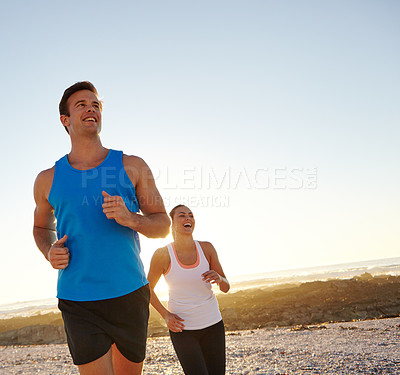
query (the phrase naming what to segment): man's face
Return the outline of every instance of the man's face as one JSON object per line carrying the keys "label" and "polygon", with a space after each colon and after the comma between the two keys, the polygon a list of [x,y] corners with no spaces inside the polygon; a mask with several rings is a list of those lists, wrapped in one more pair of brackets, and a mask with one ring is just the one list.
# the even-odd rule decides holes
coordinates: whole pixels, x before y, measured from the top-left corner
{"label": "man's face", "polygon": [[101,109],[101,102],[94,93],[89,90],[80,90],[71,95],[67,101],[70,116],[62,115],[60,118],[63,125],[67,127],[71,136],[77,134],[92,134],[94,133],[99,134],[101,130],[101,120],[102,116]]}

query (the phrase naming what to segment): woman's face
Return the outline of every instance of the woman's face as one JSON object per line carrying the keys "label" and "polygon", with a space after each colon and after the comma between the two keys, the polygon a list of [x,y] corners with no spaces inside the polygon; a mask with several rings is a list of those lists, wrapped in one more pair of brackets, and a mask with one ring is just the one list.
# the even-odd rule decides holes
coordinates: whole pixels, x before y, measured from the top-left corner
{"label": "woman's face", "polygon": [[177,234],[181,234],[183,235],[188,234],[192,234],[194,230],[195,224],[195,220],[193,214],[189,208],[185,206],[180,206],[176,211],[173,217],[172,223],[173,231]]}

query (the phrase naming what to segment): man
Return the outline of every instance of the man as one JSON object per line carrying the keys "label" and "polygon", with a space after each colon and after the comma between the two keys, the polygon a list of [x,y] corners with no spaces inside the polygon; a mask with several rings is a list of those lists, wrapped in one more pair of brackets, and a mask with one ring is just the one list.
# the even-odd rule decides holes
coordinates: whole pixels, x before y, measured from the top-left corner
{"label": "man", "polygon": [[60,103],[60,120],[71,138],[71,152],[58,160],[52,168],[42,171],[37,177],[34,188],[34,195],[36,203],[33,234],[37,245],[54,269],[59,269],[57,293],[71,355],[81,374],[111,375],[141,374],[145,352],[149,306],[149,290],[140,256],[139,233],[151,238],[164,237],[168,234],[170,222],[150,170],[142,159],[103,147],[99,136],[102,123],[102,103],[99,99],[96,88],[88,81],[77,83],[66,89]]}

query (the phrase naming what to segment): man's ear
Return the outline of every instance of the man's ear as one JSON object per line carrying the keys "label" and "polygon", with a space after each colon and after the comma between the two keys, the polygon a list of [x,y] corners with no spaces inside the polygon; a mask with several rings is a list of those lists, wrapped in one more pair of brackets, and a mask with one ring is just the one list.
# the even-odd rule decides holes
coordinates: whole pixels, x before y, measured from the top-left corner
{"label": "man's ear", "polygon": [[67,127],[69,124],[69,116],[65,115],[61,115],[60,118],[60,120],[64,127]]}

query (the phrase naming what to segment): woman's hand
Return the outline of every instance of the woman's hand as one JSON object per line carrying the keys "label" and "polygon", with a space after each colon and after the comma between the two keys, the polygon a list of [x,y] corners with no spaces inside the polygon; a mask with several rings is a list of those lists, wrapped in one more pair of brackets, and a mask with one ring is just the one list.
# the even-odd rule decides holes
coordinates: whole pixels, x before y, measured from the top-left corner
{"label": "woman's hand", "polygon": [[219,273],[214,270],[210,270],[202,274],[202,279],[207,283],[213,284],[217,284],[218,285],[220,290],[225,293],[229,291],[230,287],[230,285],[228,281],[225,277],[220,275]]}
{"label": "woman's hand", "polygon": [[167,325],[168,328],[173,332],[181,332],[185,326],[182,322],[185,321],[177,315],[170,312],[169,311],[165,317],[165,321]]}
{"label": "woman's hand", "polygon": [[213,269],[202,274],[203,281],[213,284],[217,284],[219,285],[222,281],[222,277],[215,271]]}

